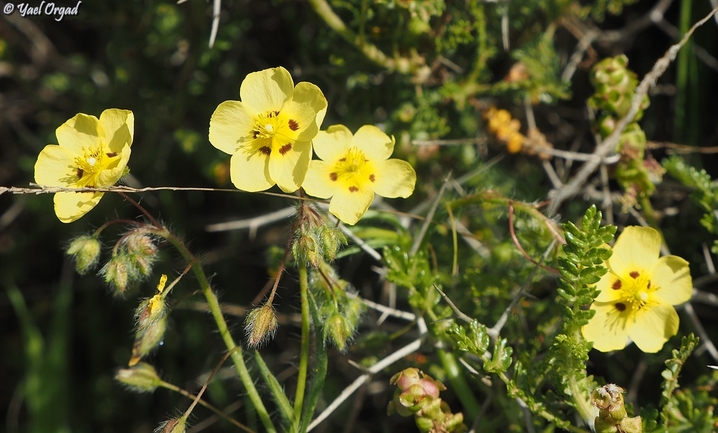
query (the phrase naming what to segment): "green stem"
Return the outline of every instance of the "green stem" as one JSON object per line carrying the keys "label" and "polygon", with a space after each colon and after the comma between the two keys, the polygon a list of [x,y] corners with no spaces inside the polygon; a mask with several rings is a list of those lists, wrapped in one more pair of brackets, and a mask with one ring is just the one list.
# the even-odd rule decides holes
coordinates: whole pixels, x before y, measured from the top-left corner
{"label": "green stem", "polygon": [[[468,381],[463,374],[453,353],[441,349],[437,349],[437,353],[442,365],[443,369],[451,384],[452,389],[455,393],[461,402],[466,415],[464,419],[474,419],[479,416],[481,410],[479,404],[469,386]],[[432,310],[427,310],[426,313],[432,321],[436,321],[438,318]]]}
{"label": "green stem", "polygon": [[295,420],[295,431],[298,431],[301,423],[301,418],[304,400],[308,369],[310,345],[310,309],[308,295],[308,281],[306,264],[299,260],[298,270],[299,274],[302,323],[301,328],[301,350],[296,392],[294,404]]}
{"label": "green stem", "polygon": [[371,61],[379,66],[405,74],[415,74],[428,67],[425,65],[421,65],[409,58],[403,57],[390,58],[377,47],[373,44],[365,40],[362,35],[358,35],[348,28],[342,20],[325,0],[308,0],[309,4],[325,23],[347,41],[358,49]]}
{"label": "green stem", "polygon": [[224,420],[249,433],[253,433],[253,430],[235,420],[219,409],[202,399],[197,400],[197,396],[173,384],[161,380],[160,386],[167,389],[178,393],[186,397],[191,400],[196,401],[202,406],[213,412]]}
{"label": "green stem", "polygon": [[467,380],[464,376],[453,354],[442,349],[438,349],[437,353],[442,364],[443,369],[451,384],[451,389],[457,396],[461,402],[465,413],[465,419],[473,420],[480,414],[480,406],[469,386]]}
{"label": "green stem", "polygon": [[213,291],[205,273],[199,261],[187,248],[181,240],[165,229],[161,229],[156,233],[171,242],[184,258],[192,265],[192,269],[199,283],[217,327],[218,332],[223,340],[233,362],[236,370],[244,386],[245,390],[264,426],[267,432],[277,432],[250,375],[243,358],[243,351],[234,341],[222,313],[218,299]]}

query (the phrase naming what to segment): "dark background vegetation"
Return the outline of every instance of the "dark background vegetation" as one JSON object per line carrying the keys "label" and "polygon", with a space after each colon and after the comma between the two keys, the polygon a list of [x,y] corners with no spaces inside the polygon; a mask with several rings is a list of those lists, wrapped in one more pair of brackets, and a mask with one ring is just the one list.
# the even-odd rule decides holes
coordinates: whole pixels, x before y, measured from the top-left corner
{"label": "dark background vegetation", "polygon": [[[247,73],[280,65],[289,69],[296,81],[310,81],[322,88],[330,104],[324,126],[342,122],[353,130],[366,123],[381,124],[398,137],[397,153],[415,163],[419,177],[416,197],[397,205],[407,210],[435,192],[450,168],[458,175],[471,169],[473,160],[487,159],[505,151],[492,145],[485,156],[475,149],[446,148],[425,158],[405,138],[474,138],[486,135],[478,112],[454,107],[450,102],[422,101],[409,77],[384,71],[331,31],[303,1],[224,0],[216,46],[207,48],[211,22],[211,4],[195,0],[179,5],[166,1],[82,1],[79,14],[57,22],[46,16],[20,17],[18,13],[0,18],[0,186],[26,186],[33,181],[34,160],[45,144],[56,143],[55,128],[80,111],[98,116],[106,108],[131,109],[136,119],[129,186],[232,187],[227,176],[228,156],[214,149],[207,140],[209,117],[221,101],[238,98],[239,85]],[[150,432],[161,421],[187,407],[187,400],[165,391],[139,396],[125,391],[113,381],[114,370],[127,363],[132,345],[133,311],[137,294],[147,295],[155,283],[153,278],[126,299],[114,298],[98,276],[77,277],[62,251],[71,237],[91,231],[113,217],[136,219],[138,211],[116,195],[107,194],[97,208],[77,222],[66,226],[55,218],[50,195],[0,195],[0,309],[0,408],[4,408],[0,431],[27,432],[28,416],[22,382],[33,366],[29,359],[41,359],[56,367],[43,386],[56,401],[46,426],[68,426],[70,432]],[[194,250],[203,254],[223,303],[248,306],[268,279],[267,267],[276,266],[268,252],[270,246],[284,247],[288,234],[282,223],[260,229],[255,238],[246,231],[207,233],[207,224],[255,216],[290,205],[289,200],[246,193],[164,192],[142,194],[140,203],[185,236]],[[718,72],[692,56],[691,84],[677,88],[674,65],[662,79],[641,124],[650,140],[708,147],[718,145]],[[150,359],[166,380],[195,392],[224,350],[205,314],[184,307],[174,310],[164,346]],[[569,148],[578,133],[586,135],[580,150],[592,151],[585,102],[592,92],[586,68],[579,68],[570,85],[571,99],[535,106],[538,124],[557,148]],[[365,391],[364,398],[335,414],[326,431],[338,431],[360,414],[354,431],[413,430],[411,419],[387,418],[384,411],[391,392],[387,377],[378,378],[380,392]],[[536,159],[522,155],[504,158],[484,180],[505,193],[527,201],[543,199],[550,187]],[[595,44],[597,58],[626,53],[631,67],[641,78],[673,42],[662,29],[650,25],[633,36],[611,44]],[[678,214],[663,220],[668,243],[693,264],[694,276],[706,271],[699,247],[706,235],[695,222],[701,213],[683,201]],[[288,318],[275,340],[264,349],[275,372],[291,371],[298,345],[298,329]],[[525,16],[514,9],[510,35],[512,46],[520,46],[551,22],[551,12],[541,12],[541,2],[526,8]],[[361,341],[356,353],[332,354],[327,400],[359,373],[346,365],[345,358],[360,359],[372,342]],[[341,262],[345,279],[352,279],[364,295],[377,297],[379,279],[370,273],[371,260],[355,257]],[[40,353],[29,354],[28,337],[6,293],[12,287],[19,288],[31,319],[46,342]],[[371,18],[375,39],[386,46],[406,13],[397,6]],[[595,24],[604,30],[621,29],[644,16],[655,2],[641,1]],[[210,388],[209,396],[217,407],[226,407],[238,400],[238,385],[230,379]],[[501,54],[494,57],[480,79],[493,83],[501,79],[514,60]],[[714,57],[718,52],[715,21],[696,32],[695,41]],[[559,25],[554,38],[559,59],[565,63],[577,40]],[[289,315],[296,309],[293,273],[282,284],[280,311]],[[475,45],[455,42],[451,61],[466,69],[473,60]],[[432,107],[421,121],[402,122],[399,110],[407,103],[420,108],[424,102]],[[609,366],[621,365],[629,373],[639,356],[634,346],[610,359]],[[521,119],[524,112],[511,95],[486,95]],[[184,266],[166,251],[156,273],[176,274]],[[407,37],[402,47],[416,46],[420,53],[439,51],[429,39]],[[718,176],[714,155],[692,156],[689,160]],[[716,331],[715,307],[697,309],[709,330]],[[579,200],[563,207],[567,219],[580,215],[587,204]],[[685,115],[680,124],[676,122],[676,91],[685,92]],[[666,22],[679,26],[680,2],[675,2],[664,15]],[[695,2],[691,23],[707,13],[710,2]],[[443,80],[440,70],[426,87],[426,98]],[[189,276],[181,283],[188,298],[196,288]],[[229,319],[237,336],[241,334],[242,317]],[[59,309],[55,303],[63,292],[70,306]],[[641,394],[652,403],[652,385],[646,384]],[[52,342],[67,348],[50,357]],[[230,431],[219,422],[205,431]],[[630,381],[630,373],[613,375],[614,380]],[[195,422],[200,422],[209,414],[198,410]],[[464,1],[446,1],[460,9]],[[496,43],[498,20],[491,29]],[[660,371],[660,360],[649,366]],[[371,331],[370,319],[362,330]],[[351,13],[342,16],[352,24]],[[573,136],[562,134],[569,126]],[[636,223],[625,217],[619,223]]]}

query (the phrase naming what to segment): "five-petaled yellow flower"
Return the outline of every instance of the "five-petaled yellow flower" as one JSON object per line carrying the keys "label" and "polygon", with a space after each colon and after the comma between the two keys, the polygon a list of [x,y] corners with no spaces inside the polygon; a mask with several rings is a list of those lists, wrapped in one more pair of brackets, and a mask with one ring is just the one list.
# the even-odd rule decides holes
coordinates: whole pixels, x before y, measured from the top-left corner
{"label": "five-petaled yellow flower", "polygon": [[354,136],[344,125],[333,125],[325,131],[320,131],[314,141],[314,152],[324,161],[312,160],[305,180],[302,186],[308,194],[321,198],[331,198],[329,211],[346,224],[355,224],[364,214],[373,200],[375,193],[388,198],[409,197],[413,192],[416,181],[416,174],[413,168],[408,162],[396,159],[388,159],[394,148],[394,140],[375,126],[366,125],[361,127]]}
{"label": "five-petaled yellow flower", "polygon": [[225,101],[218,106],[210,119],[209,140],[217,149],[232,155],[230,163],[230,174],[233,184],[239,189],[252,192],[265,190],[276,184],[285,192],[295,192],[304,180],[311,157],[312,139],[316,136],[327,109],[327,102],[321,90],[314,84],[302,82],[295,87],[291,76],[286,69],[279,67],[248,74],[240,86],[240,101]]}
{"label": "five-petaled yellow flower", "polygon": [[609,270],[596,285],[600,293],[591,307],[597,313],[582,330],[585,339],[594,342],[594,348],[602,352],[624,349],[629,337],[643,352],[654,353],[660,350],[668,339],[678,333],[679,319],[673,306],[686,302],[691,298],[693,286],[688,264],[684,259],[672,255],[659,258],[662,237],[655,229],[640,227],[627,227],[615,243],[613,254],[606,264]]}
{"label": "five-petaled yellow flower", "polygon": [[[130,156],[134,130],[134,117],[132,111],[116,109],[103,110],[99,120],[95,116],[79,113],[55,130],[59,145],[47,145],[40,153],[34,168],[36,183],[42,186],[79,188],[90,187],[98,188],[112,186],[127,172],[126,167]],[[62,222],[67,223],[77,220],[97,205],[104,193],[100,192],[62,192],[54,194],[54,211]]]}

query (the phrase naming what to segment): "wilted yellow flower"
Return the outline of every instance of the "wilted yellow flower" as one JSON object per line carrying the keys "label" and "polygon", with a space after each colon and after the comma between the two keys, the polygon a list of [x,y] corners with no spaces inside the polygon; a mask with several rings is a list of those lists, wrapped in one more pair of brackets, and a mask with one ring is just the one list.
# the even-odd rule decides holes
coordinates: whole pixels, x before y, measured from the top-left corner
{"label": "wilted yellow flower", "polygon": [[373,200],[375,193],[388,198],[407,197],[413,193],[416,181],[416,174],[413,168],[408,162],[396,159],[388,159],[394,148],[394,140],[375,126],[367,125],[360,128],[354,136],[345,125],[333,125],[325,131],[320,131],[314,141],[314,151],[321,160],[311,160],[305,181],[302,186],[308,194],[321,198],[331,198],[329,211],[346,224],[355,224],[364,214]]}
{"label": "wilted yellow flower", "polygon": [[[130,155],[134,131],[134,117],[132,111],[116,109],[109,109],[102,112],[99,121],[95,116],[79,113],[59,127],[56,132],[59,145],[47,145],[40,153],[34,169],[36,183],[42,186],[78,188],[91,187],[98,188],[112,186],[127,172],[126,168]],[[54,194],[54,211],[62,222],[67,223],[77,220],[97,205],[104,193],[100,192],[63,192]]]}
{"label": "wilted yellow flower", "polygon": [[252,192],[265,190],[276,184],[285,192],[295,192],[303,182],[311,156],[311,142],[318,132],[326,112],[327,102],[321,90],[314,84],[302,82],[295,87],[291,76],[286,69],[279,67],[248,74],[240,88],[240,101],[225,101],[218,106],[210,119],[209,140],[217,149],[232,155],[230,163],[230,176],[233,183],[238,189]]}
{"label": "wilted yellow flower", "polygon": [[643,352],[654,353],[660,350],[668,339],[676,334],[679,326],[679,318],[673,306],[686,302],[691,298],[693,286],[688,264],[684,259],[672,255],[659,258],[661,243],[660,234],[652,228],[636,227],[627,227],[615,243],[613,254],[606,263],[609,270],[595,286],[601,292],[591,307],[597,313],[582,330],[585,339],[594,342],[594,348],[600,351],[622,350],[625,346],[629,337]]}

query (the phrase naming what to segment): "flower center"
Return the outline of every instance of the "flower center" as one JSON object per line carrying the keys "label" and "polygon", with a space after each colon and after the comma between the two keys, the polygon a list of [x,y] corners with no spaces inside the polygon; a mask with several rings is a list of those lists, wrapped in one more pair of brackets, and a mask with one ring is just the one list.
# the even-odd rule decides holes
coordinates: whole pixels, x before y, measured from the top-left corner
{"label": "flower center", "polygon": [[104,145],[101,144],[96,147],[88,148],[83,148],[82,156],[79,156],[74,159],[76,172],[76,178],[75,182],[78,187],[95,187],[106,186],[98,184],[98,179],[101,173],[109,167],[118,155],[116,152],[107,152]]}
{"label": "flower center", "polygon": [[657,287],[651,284],[650,275],[646,272],[634,270],[614,283],[613,288],[621,291],[620,295],[620,299],[615,305],[618,310],[622,312],[628,307],[633,312],[650,309],[654,303],[652,299],[652,294],[656,291]]}
{"label": "flower center", "polygon": [[366,188],[376,180],[374,164],[368,160],[363,152],[355,147],[351,147],[346,153],[344,157],[340,158],[334,165],[334,169],[329,175],[331,182],[340,182],[340,187],[348,190],[349,192],[354,193]]}
{"label": "flower center", "polygon": [[252,139],[255,140],[253,149],[265,155],[270,155],[273,151],[277,151],[283,156],[293,148],[293,144],[296,139],[296,132],[300,127],[299,122],[278,111],[271,111],[257,116],[252,132]]}

